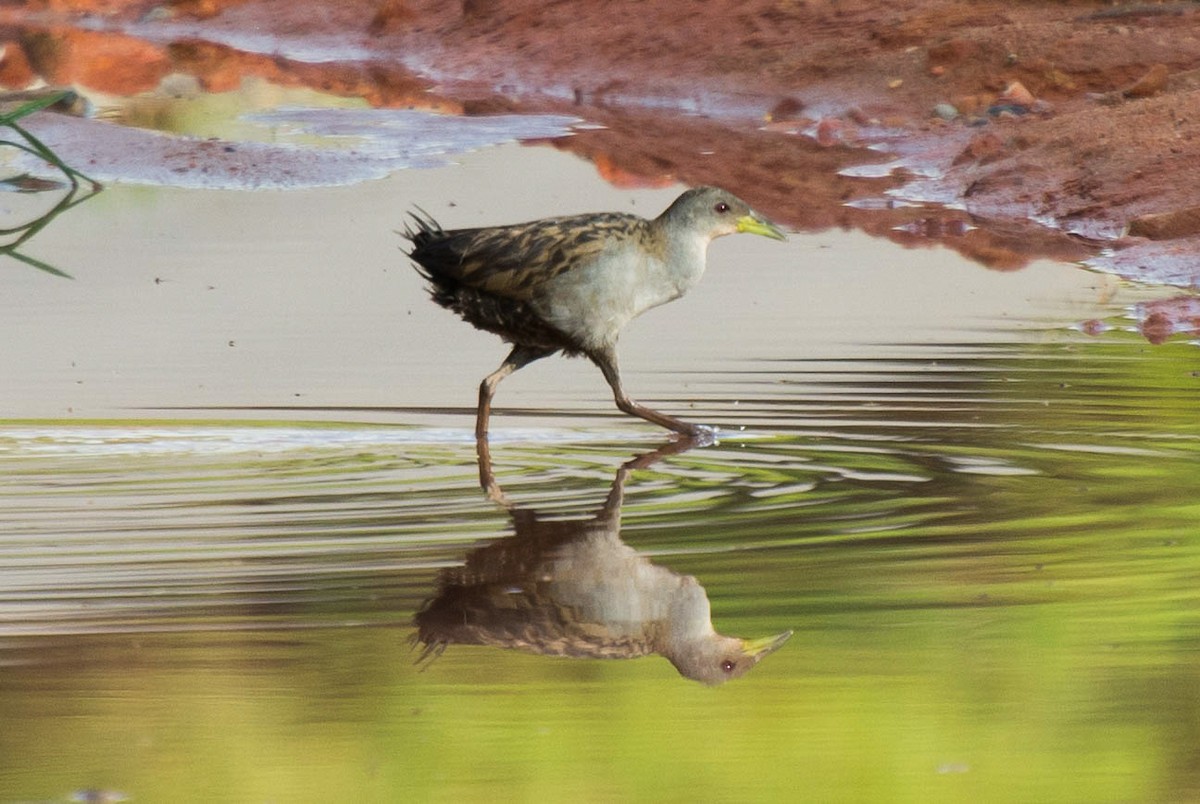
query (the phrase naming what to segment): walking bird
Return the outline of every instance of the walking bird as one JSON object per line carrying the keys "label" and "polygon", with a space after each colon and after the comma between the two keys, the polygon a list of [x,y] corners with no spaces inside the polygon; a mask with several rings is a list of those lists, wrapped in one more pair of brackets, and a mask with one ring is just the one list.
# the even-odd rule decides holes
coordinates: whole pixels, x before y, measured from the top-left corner
{"label": "walking bird", "polygon": [[649,309],[681,297],[697,283],[705,271],[708,244],[716,237],[743,232],[784,240],[782,231],[734,195],[716,187],[699,187],[685,191],[659,216],[651,220],[627,213],[601,213],[549,218],[507,226],[446,230],[424,211],[414,212],[404,234],[412,246],[408,254],[428,282],[433,300],[478,328],[499,335],[513,347],[500,366],[480,383],[475,436],[487,437],[492,399],[501,380],[535,360],[560,352],[568,356],[585,356],[601,369],[620,410],[685,435],[702,438],[712,431],[655,410],[632,400],[622,386],[617,357],[618,334],[629,321]]}

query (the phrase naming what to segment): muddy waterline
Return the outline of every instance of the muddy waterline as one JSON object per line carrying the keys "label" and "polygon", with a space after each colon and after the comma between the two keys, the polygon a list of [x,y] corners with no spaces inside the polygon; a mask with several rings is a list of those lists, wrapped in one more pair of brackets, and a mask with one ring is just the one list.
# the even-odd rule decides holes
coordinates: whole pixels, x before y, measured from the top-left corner
{"label": "muddy waterline", "polygon": [[[370,800],[467,798],[775,798],[810,789],[829,799],[1179,800],[1200,795],[1195,755],[1200,557],[1196,345],[1177,339],[1151,346],[1135,330],[1139,306],[1169,294],[1054,262],[994,273],[940,249],[910,250],[848,232],[795,236],[785,244],[741,236],[713,244],[708,276],[689,298],[648,314],[628,330],[621,355],[631,393],[668,411],[721,427],[721,443],[620,467],[666,444],[668,436],[615,412],[600,374],[584,361],[544,360],[506,381],[497,402],[491,460],[508,508],[485,495],[471,430],[475,384],[503,357],[503,346],[431,305],[392,233],[414,202],[454,227],[605,208],[657,213],[679,190],[614,190],[569,154],[508,145],[355,187],[246,194],[116,185],[52,223],[29,248],[76,278],[66,281],[15,263],[5,266],[0,401],[0,799],[43,800],[102,790],[141,800]],[[552,658],[521,647],[451,645],[419,664],[413,620],[483,548],[516,549],[533,514],[572,533],[599,515],[624,488],[605,538],[636,553],[642,571],[694,578],[710,603],[716,631],[746,638],[796,631],[746,676],[714,690],[689,681],[661,656],[627,660]]]}

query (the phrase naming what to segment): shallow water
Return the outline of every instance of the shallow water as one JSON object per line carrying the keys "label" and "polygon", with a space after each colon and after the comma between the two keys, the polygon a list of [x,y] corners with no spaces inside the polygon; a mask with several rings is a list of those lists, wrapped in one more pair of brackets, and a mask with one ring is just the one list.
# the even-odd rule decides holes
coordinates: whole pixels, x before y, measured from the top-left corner
{"label": "shallow water", "polygon": [[[76,278],[69,282],[12,262],[0,276],[7,347],[0,355],[0,715],[0,800],[48,800],[101,789],[141,800],[651,799],[990,800],[1183,800],[1200,796],[1200,497],[1200,352],[1184,339],[1151,346],[1136,330],[1140,307],[1172,294],[1047,262],[1010,274],[985,270],[941,249],[907,250],[849,232],[794,236],[787,244],[733,237],[713,244],[707,278],[685,301],[652,312],[629,329],[621,351],[628,388],[641,400],[722,429],[719,444],[631,461],[670,445],[667,436],[614,411],[599,372],[582,361],[544,360],[504,382],[493,421],[491,498],[483,487],[472,427],[474,387],[505,350],[429,304],[392,231],[415,202],[453,227],[608,207],[656,213],[678,190],[613,190],[571,155],[510,145],[357,187],[256,195],[115,186],[56,220],[28,248]],[[510,613],[558,584],[563,551],[607,569],[704,590],[717,632],[755,638],[793,630],[791,639],[742,678],[713,689],[685,678],[664,657],[606,660],[536,655],[577,643],[524,630],[509,645],[414,645],[414,617],[469,586]],[[562,601],[534,611],[571,620]]]}

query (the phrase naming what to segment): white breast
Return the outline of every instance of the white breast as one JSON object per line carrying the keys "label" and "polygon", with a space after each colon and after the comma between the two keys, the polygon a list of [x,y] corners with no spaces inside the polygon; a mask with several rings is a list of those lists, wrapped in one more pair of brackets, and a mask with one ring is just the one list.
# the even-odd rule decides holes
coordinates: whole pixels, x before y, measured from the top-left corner
{"label": "white breast", "polygon": [[591,265],[575,268],[557,277],[535,303],[538,313],[557,328],[571,335],[590,348],[615,343],[619,331],[631,320],[647,310],[680,297],[698,282],[704,271],[707,239],[698,240],[689,245],[687,256],[675,252],[667,264],[631,246]]}

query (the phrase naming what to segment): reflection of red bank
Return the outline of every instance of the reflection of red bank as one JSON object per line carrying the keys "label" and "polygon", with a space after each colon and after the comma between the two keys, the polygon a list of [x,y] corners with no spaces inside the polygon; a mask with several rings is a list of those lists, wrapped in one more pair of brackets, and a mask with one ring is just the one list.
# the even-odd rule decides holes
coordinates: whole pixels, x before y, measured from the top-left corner
{"label": "reflection of red bank", "polygon": [[1192,236],[1200,234],[1200,206],[1194,206],[1183,209],[1139,216],[1129,223],[1129,236],[1143,237],[1153,240],[1164,240]]}
{"label": "reflection of red bank", "polygon": [[1136,309],[1139,330],[1148,341],[1155,344],[1161,344],[1174,335],[1186,334],[1191,335],[1200,335],[1200,299],[1189,296],[1181,296],[1176,298],[1153,301],[1138,305]]}
{"label": "reflection of red bank", "polygon": [[[1186,4],[1015,4],[1001,0],[915,0],[899,8],[883,0],[833,4],[747,0],[708,0],[698,14],[680,15],[677,2],[646,0],[631,14],[615,14],[606,4],[528,0],[345,0],[341,2],[238,0],[46,0],[4,6],[0,21],[12,37],[0,62],[0,84],[22,89],[38,79],[108,92],[138,92],[160,85],[164,70],[194,75],[207,90],[235,90],[247,76],[365,101],[373,106],[430,108],[433,83],[448,108],[485,107],[573,113],[611,129],[605,150],[620,157],[620,187],[641,176],[723,186],[757,203],[772,195],[771,213],[804,230],[851,225],[885,236],[893,222],[877,223],[871,213],[847,215],[841,205],[895,188],[832,176],[847,165],[873,161],[865,146],[893,160],[955,144],[964,157],[938,177],[938,201],[967,211],[981,228],[1016,222],[1032,234],[1047,229],[1083,238],[1095,253],[1140,216],[1190,208],[1200,180],[1200,101],[1190,66],[1200,57],[1200,17]],[[1110,260],[1122,276],[1163,283],[1198,284],[1200,236],[1191,224],[1170,242],[1191,261],[1182,265],[1164,250],[1142,250],[1133,269]],[[825,154],[798,154],[800,125],[812,128]],[[889,131],[879,140],[870,120],[882,121]],[[1002,255],[988,258],[990,265],[1012,263]]]}
{"label": "reflection of red bank", "polygon": [[31,87],[37,80],[37,76],[29,62],[19,42],[10,41],[2,43],[2,52],[0,52],[0,88],[12,90],[21,90]]}
{"label": "reflection of red bank", "polygon": [[331,61],[311,62],[282,58],[276,55],[248,52],[217,43],[198,41],[172,43],[167,49],[175,70],[195,77],[203,89],[210,92],[227,92],[239,89],[247,78],[259,78],[277,86],[304,87],[335,96],[361,98],[374,107],[418,108],[449,113],[461,113],[461,104],[444,99],[430,91],[430,82],[416,76],[399,64],[363,64]]}
{"label": "reflection of red bank", "polygon": [[624,189],[650,189],[668,187],[675,183],[675,179],[668,175],[648,176],[635,171],[627,170],[618,165],[614,156],[600,153],[593,156],[592,160],[596,167],[598,174],[612,186]]}
{"label": "reflection of red bank", "polygon": [[[1180,296],[1173,298],[1140,303],[1131,308],[1137,322],[1137,330],[1152,344],[1163,344],[1175,335],[1194,336],[1200,335],[1200,299],[1190,296]],[[1087,335],[1099,336],[1115,327],[1105,321],[1094,319],[1078,323],[1077,328]]]}
{"label": "reflection of red bank", "polygon": [[75,86],[116,95],[128,95],[153,90],[171,70],[171,62],[164,49],[137,38],[116,33],[82,31],[75,29],[57,28],[25,35],[22,40],[23,48],[33,70],[50,85]]}

